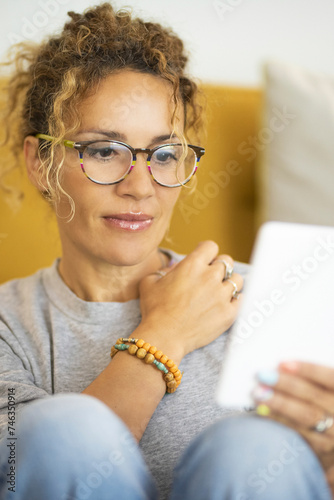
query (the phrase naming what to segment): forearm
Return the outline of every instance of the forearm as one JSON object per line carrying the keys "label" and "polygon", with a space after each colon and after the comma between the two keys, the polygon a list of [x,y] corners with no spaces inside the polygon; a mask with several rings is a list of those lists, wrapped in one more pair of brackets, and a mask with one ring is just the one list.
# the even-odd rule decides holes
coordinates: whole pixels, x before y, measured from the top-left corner
{"label": "forearm", "polygon": [[[148,424],[150,419],[166,391],[166,383],[163,378],[163,373],[153,365],[149,365],[136,357],[124,352],[119,352],[101,373],[83,392],[97,398],[103,402],[123,420],[138,441],[140,440]],[[158,338],[156,332],[151,332],[141,326],[133,332],[132,337],[141,338],[162,350],[178,364],[182,360],[180,356],[168,341],[163,341],[162,337]]]}

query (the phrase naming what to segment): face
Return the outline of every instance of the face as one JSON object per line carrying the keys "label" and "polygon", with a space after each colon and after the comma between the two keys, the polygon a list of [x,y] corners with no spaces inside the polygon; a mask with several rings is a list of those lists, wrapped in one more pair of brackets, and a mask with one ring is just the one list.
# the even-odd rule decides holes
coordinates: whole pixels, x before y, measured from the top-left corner
{"label": "face", "polygon": [[[151,258],[166,233],[172,213],[181,188],[169,188],[158,185],[152,178],[147,167],[145,154],[138,154],[136,164],[130,174],[119,184],[111,185],[98,185],[87,179],[81,170],[78,152],[67,148],[63,173],[62,186],[75,202],[75,214],[72,220],[68,223],[69,205],[64,197],[56,208],[64,255],[66,258],[66,252],[79,253],[93,260],[120,266],[136,265]],[[123,70],[117,74],[109,76],[99,86],[95,94],[86,99],[78,110],[81,117],[81,128],[71,137],[65,138],[77,142],[82,141],[114,139],[126,143],[135,148],[150,148],[170,142],[172,109],[171,104],[171,89],[169,84],[158,77],[127,70]]]}

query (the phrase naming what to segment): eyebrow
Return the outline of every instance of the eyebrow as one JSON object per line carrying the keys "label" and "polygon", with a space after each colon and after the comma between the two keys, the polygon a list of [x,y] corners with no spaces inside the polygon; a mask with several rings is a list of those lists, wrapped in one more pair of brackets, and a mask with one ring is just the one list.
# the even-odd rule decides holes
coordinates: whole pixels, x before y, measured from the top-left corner
{"label": "eyebrow", "polygon": [[78,131],[78,134],[96,134],[103,135],[110,139],[118,140],[123,141],[125,140],[125,136],[122,134],[118,132],[114,131],[106,131],[98,129],[91,129],[87,130],[82,130]]}
{"label": "eyebrow", "polygon": [[[82,130],[77,133],[83,134],[94,133],[106,136],[109,140],[117,140],[121,142],[126,142],[126,136],[116,131],[109,131],[97,129],[93,129],[89,130]],[[153,137],[151,141],[151,144],[155,144],[163,142],[177,138],[177,134],[164,134]]]}

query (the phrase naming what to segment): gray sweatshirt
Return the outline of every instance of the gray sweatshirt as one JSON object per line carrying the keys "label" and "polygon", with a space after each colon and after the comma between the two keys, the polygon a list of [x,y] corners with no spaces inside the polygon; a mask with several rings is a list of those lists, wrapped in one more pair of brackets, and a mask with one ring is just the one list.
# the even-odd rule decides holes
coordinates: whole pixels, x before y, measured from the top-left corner
{"label": "gray sweatshirt", "polygon": [[[110,361],[110,349],[119,337],[128,337],[141,321],[139,300],[133,300],[123,303],[109,303],[87,302],[80,299],[64,284],[57,270],[58,260],[52,267],[40,270],[30,277],[11,281],[0,286],[0,437],[6,437],[7,423],[7,399],[8,389],[15,389],[16,412],[31,401],[58,393],[80,393],[100,374]],[[226,332],[212,343],[187,355],[180,364],[180,369],[184,372],[181,385],[174,394],[165,394],[150,421],[140,443],[141,449],[147,464],[157,482],[162,499],[168,495],[174,466],[187,445],[201,430],[223,416],[230,415],[232,411],[219,408],[214,399],[216,385],[221,368]],[[235,264],[235,271],[245,276],[248,265]],[[174,262],[183,258],[171,252]]]}

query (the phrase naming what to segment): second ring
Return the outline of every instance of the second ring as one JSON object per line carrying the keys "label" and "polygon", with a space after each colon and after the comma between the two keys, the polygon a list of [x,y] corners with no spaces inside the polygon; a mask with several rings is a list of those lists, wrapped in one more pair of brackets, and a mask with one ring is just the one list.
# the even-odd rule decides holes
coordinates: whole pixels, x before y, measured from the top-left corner
{"label": "second ring", "polygon": [[226,280],[226,281],[231,283],[233,285],[234,289],[232,294],[232,298],[234,299],[238,299],[239,298],[239,294],[240,292],[238,290],[237,286],[235,282],[229,278],[227,279]]}

